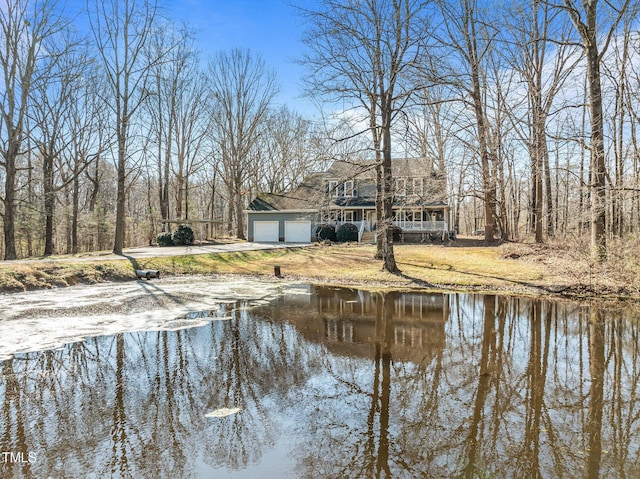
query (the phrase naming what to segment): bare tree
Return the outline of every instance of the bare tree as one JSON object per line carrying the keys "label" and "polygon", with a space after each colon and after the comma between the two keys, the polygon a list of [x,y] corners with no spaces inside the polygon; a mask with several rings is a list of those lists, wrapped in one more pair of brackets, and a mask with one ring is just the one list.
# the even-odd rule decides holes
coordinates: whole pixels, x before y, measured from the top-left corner
{"label": "bare tree", "polygon": [[151,144],[155,144],[156,150],[156,165],[158,195],[162,227],[165,232],[169,225],[165,221],[171,218],[170,201],[171,167],[176,144],[174,138],[179,97],[186,86],[191,83],[198,60],[194,46],[192,33],[186,27],[176,30],[170,25],[164,25],[164,34],[154,36],[150,47],[156,57],[166,55],[165,60],[153,66],[149,83],[149,90],[154,93],[145,104],[145,109],[150,119]]}
{"label": "bare tree", "polygon": [[621,31],[614,38],[610,57],[612,65],[605,65],[605,73],[608,83],[612,86],[614,99],[609,122],[611,129],[611,144],[614,158],[613,159],[614,175],[615,183],[612,187],[611,196],[611,222],[612,233],[620,238],[624,235],[626,228],[625,212],[628,196],[625,185],[627,184],[625,159],[629,145],[629,130],[631,126],[634,107],[630,93],[632,87],[629,80],[630,74],[630,64],[633,60],[633,41],[631,32],[636,18],[626,17]]}
{"label": "bare tree", "polygon": [[307,89],[310,95],[345,104],[347,109],[362,109],[365,113],[363,120],[368,126],[363,132],[368,131],[372,136],[377,172],[378,193],[377,197],[378,231],[382,238],[383,269],[392,272],[398,272],[394,254],[392,229],[393,183],[391,166],[392,156],[392,129],[400,112],[405,108],[412,95],[419,87],[415,82],[416,67],[423,52],[423,39],[422,30],[427,22],[426,2],[418,0],[350,0],[345,1],[323,0],[318,10],[300,8],[301,13],[310,22],[304,40],[311,52],[302,59],[310,72],[306,79]]}
{"label": "bare tree", "polygon": [[588,2],[581,2],[580,8],[574,0],[564,0],[560,8],[567,12],[582,42],[586,59],[586,71],[591,127],[591,176],[590,180],[591,196],[591,245],[594,258],[602,262],[607,256],[607,222],[606,183],[608,174],[605,154],[602,92],[600,68],[613,36],[630,7],[630,0],[603,2],[603,9],[599,9],[599,2],[595,0]]}
{"label": "bare tree", "polygon": [[426,173],[429,174],[434,171],[445,173],[447,165],[450,145],[456,138],[458,126],[451,120],[455,113],[452,109],[453,99],[448,97],[449,93],[442,85],[422,90],[419,94],[419,105],[402,117],[406,146],[409,152],[426,161]]}
{"label": "bare tree", "polygon": [[[71,104],[69,129],[71,137],[69,148],[64,152],[72,181],[71,192],[72,200],[70,246],[71,253],[79,253],[79,225],[81,180],[84,176],[90,179],[90,188],[88,206],[89,212],[94,212],[100,180],[92,175],[100,171],[101,158],[111,145],[114,138],[108,135],[107,120],[107,107],[96,93],[100,88],[99,72],[94,68],[85,69],[82,77],[74,85],[74,100]],[[92,173],[86,174],[91,169]]]}
{"label": "bare tree", "polygon": [[[68,186],[73,179],[71,174],[65,182],[60,183],[60,169],[65,168],[63,154],[69,150],[80,125],[74,123],[79,118],[73,118],[72,111],[75,105],[83,101],[80,92],[88,57],[80,50],[80,43],[67,34],[56,37],[46,45],[48,52],[55,53],[55,66],[50,69],[50,74],[35,85],[32,94],[33,108],[32,106],[33,127],[32,136],[42,162],[43,179],[42,183],[45,219],[45,240],[44,255],[52,255],[54,251],[54,212],[57,192]],[[70,159],[77,160],[73,155],[65,155]],[[79,174],[85,167],[78,169]],[[62,51],[55,51],[61,47]]]}
{"label": "bare tree", "polygon": [[483,13],[479,8],[476,0],[460,0],[456,2],[439,1],[445,25],[439,41],[445,48],[451,62],[446,81],[462,90],[463,99],[469,98],[470,105],[473,110],[477,140],[477,154],[480,158],[485,224],[484,231],[485,241],[489,242],[494,240],[496,211],[496,182],[492,172],[496,158],[490,144],[491,131],[486,109],[486,64],[497,35],[496,26],[482,18]]}
{"label": "bare tree", "polygon": [[176,111],[176,120],[174,124],[174,134],[176,145],[176,161],[173,166],[173,171],[176,178],[176,213],[178,218],[189,218],[189,201],[190,179],[199,169],[203,167],[207,159],[204,144],[207,138],[209,122],[205,77],[195,72],[187,85],[183,84],[183,90],[178,99],[178,107]]}
{"label": "bare tree", "polygon": [[283,106],[271,113],[266,133],[261,144],[262,160],[255,170],[255,178],[262,188],[271,193],[290,191],[299,185],[312,169],[314,161],[311,157],[310,138],[310,122],[287,107]]}
{"label": "bare tree", "polygon": [[176,160],[172,166],[176,181],[176,214],[178,219],[189,219],[189,201],[190,177],[205,165],[207,158],[207,154],[204,145],[209,132],[210,120],[207,103],[209,99],[207,92],[206,78],[197,70],[192,68],[181,83],[181,88],[178,94],[173,125],[173,135],[176,148]]}
{"label": "bare tree", "polygon": [[4,210],[2,214],[5,246],[4,260],[16,259],[15,219],[16,215],[16,177],[19,167],[18,161],[22,151],[23,143],[29,132],[25,128],[30,103],[29,96],[36,84],[48,76],[48,69],[56,62],[44,47],[45,41],[56,34],[66,26],[66,21],[59,17],[56,0],[45,0],[38,2],[31,2],[27,0],[13,0],[0,7],[0,29],[4,40],[0,44],[0,65],[3,87],[0,96],[0,152],[1,156],[0,165],[5,171],[4,195],[2,199]]}
{"label": "bare tree", "polygon": [[532,0],[526,4],[516,6],[507,17],[505,37],[506,53],[512,67],[517,71],[527,87],[526,132],[520,136],[528,147],[531,163],[531,187],[532,221],[536,242],[541,243],[543,239],[544,213],[543,189],[547,198],[547,234],[553,234],[551,181],[549,173],[549,151],[547,145],[547,124],[555,99],[580,58],[573,43],[568,40],[568,25],[558,17],[559,12],[553,9],[549,3],[538,0]]}
{"label": "bare tree", "polygon": [[162,59],[148,48],[152,34],[161,34],[153,28],[157,15],[157,5],[155,0],[101,0],[94,2],[87,1],[90,25],[99,57],[107,79],[108,90],[105,100],[111,107],[117,144],[117,190],[115,235],[113,252],[121,255],[124,245],[127,184],[127,178],[131,157],[131,130],[134,116],[150,93],[147,89],[151,67]]}
{"label": "bare tree", "polygon": [[243,203],[244,193],[254,160],[256,143],[266,127],[271,103],[278,90],[274,73],[266,68],[264,61],[247,50],[235,49],[229,52],[221,52],[209,63],[209,78],[212,97],[214,135],[221,154],[221,177],[229,193],[229,223],[234,215],[236,220],[236,237],[244,239]]}

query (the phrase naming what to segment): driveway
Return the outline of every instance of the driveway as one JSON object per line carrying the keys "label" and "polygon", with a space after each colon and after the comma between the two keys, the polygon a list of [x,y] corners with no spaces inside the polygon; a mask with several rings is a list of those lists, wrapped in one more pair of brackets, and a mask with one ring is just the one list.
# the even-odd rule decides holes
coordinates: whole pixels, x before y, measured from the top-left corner
{"label": "driveway", "polygon": [[[202,245],[159,247],[148,247],[128,248],[123,251],[123,256],[135,258],[144,258],[166,256],[190,255],[250,251],[306,247],[311,246],[309,243],[268,243],[243,242],[237,243]],[[116,259],[121,257],[111,254],[111,256]]]}
{"label": "driveway", "polygon": [[158,257],[235,252],[266,250],[307,247],[312,245],[308,243],[267,243],[245,242],[184,246],[158,247],[143,247],[127,248],[123,251],[123,255],[115,255],[109,252],[90,254],[83,256],[63,256],[59,257],[55,256],[35,259],[27,259],[7,261],[3,261],[3,264],[14,262],[24,263],[50,261],[85,261],[108,260],[138,259]]}

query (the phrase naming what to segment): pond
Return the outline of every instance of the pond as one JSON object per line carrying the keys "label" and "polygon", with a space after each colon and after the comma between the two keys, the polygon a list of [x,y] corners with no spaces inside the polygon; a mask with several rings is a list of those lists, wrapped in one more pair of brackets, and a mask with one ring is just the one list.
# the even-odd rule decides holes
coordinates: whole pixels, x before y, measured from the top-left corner
{"label": "pond", "polygon": [[[157,299],[168,295],[159,281],[151,301],[137,305],[124,302],[114,314],[130,320],[123,311],[133,310],[144,326],[117,333],[117,317],[92,322],[90,300],[83,306],[71,306],[4,308],[12,323],[37,321],[33,311],[44,310],[46,322],[78,336],[64,345],[65,335],[49,343],[55,328],[50,326],[41,342],[26,338],[30,351],[21,351],[16,342],[0,364],[0,477],[139,478],[363,478],[640,477],[639,329],[637,318],[591,305],[486,295],[373,292],[308,285],[291,285],[263,294],[256,302],[251,294],[211,294],[198,297],[171,293],[171,307]],[[76,320],[82,315],[74,308],[81,308],[89,326],[82,332]]]}

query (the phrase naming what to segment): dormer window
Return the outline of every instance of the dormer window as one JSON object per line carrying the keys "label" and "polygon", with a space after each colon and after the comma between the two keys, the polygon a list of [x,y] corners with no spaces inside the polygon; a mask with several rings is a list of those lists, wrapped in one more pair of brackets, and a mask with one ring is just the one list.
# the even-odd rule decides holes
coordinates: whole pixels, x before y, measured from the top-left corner
{"label": "dormer window", "polygon": [[328,184],[328,191],[330,196],[333,197],[337,197],[339,196],[338,187],[338,182],[336,181],[329,181]]}
{"label": "dormer window", "polygon": [[423,179],[421,178],[413,178],[413,194],[415,195],[422,196],[423,194]]}
{"label": "dormer window", "polygon": [[354,188],[354,180],[349,180],[345,182],[340,182],[333,180],[328,181],[328,192],[331,197],[335,198],[347,196],[351,197],[354,196],[355,191]]}
{"label": "dormer window", "polygon": [[344,196],[354,197],[354,182],[353,180],[349,180],[344,183]]}
{"label": "dormer window", "polygon": [[409,196],[413,196],[414,194],[414,184],[411,178],[408,178],[406,182],[406,195]]}

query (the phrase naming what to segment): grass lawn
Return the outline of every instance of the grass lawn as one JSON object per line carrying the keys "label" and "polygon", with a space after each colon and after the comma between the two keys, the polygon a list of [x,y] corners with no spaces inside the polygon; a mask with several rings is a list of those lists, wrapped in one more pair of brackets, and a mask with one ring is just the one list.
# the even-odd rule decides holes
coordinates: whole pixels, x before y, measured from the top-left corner
{"label": "grass lawn", "polygon": [[77,284],[110,281],[135,280],[134,269],[158,269],[162,276],[193,274],[233,274],[274,277],[274,266],[279,266],[286,280],[376,287],[411,288],[415,287],[467,291],[488,291],[527,294],[601,295],[624,297],[638,297],[637,288],[630,287],[628,278],[617,279],[610,274],[594,273],[592,266],[550,246],[510,243],[499,246],[484,246],[467,242],[456,242],[455,246],[433,245],[395,245],[395,254],[400,273],[394,274],[382,271],[382,262],[374,259],[375,247],[370,245],[316,245],[306,248],[161,257],[135,260],[79,260],[71,257],[48,261],[13,262],[0,265],[0,291],[19,291]]}

